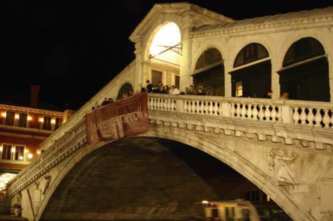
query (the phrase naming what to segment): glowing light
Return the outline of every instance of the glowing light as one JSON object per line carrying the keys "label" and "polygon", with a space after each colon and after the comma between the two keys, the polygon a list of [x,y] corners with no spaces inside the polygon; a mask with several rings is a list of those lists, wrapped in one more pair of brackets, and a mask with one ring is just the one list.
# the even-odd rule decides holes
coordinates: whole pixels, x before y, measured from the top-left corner
{"label": "glowing light", "polygon": [[41,123],[44,123],[44,118],[43,117],[39,117],[38,121]]}
{"label": "glowing light", "polygon": [[209,201],[205,200],[204,199],[201,203],[204,205],[210,204],[209,203]]}
{"label": "glowing light", "polygon": [[19,120],[20,117],[19,114],[16,113],[14,116],[15,120]]}
{"label": "glowing light", "polygon": [[6,187],[7,183],[14,179],[16,176],[16,174],[10,173],[4,173],[0,175],[0,191],[1,191],[5,189],[6,189]]}
{"label": "glowing light", "polygon": [[179,64],[179,57],[180,49],[181,35],[179,27],[174,23],[170,22],[161,27],[154,37],[149,50],[150,55],[161,60],[163,60],[171,62],[177,64]]}
{"label": "glowing light", "polygon": [[32,153],[28,153],[28,158],[30,161],[33,157],[33,154]]}
{"label": "glowing light", "polygon": [[54,119],[51,119],[51,124],[54,124],[52,125],[56,124],[56,119],[52,118]]}
{"label": "glowing light", "polygon": [[30,152],[29,151],[29,150],[25,148],[24,151],[25,154]]}
{"label": "glowing light", "polygon": [[3,152],[3,145],[0,145],[0,152]]}
{"label": "glowing light", "polygon": [[27,118],[28,121],[32,121],[32,119],[33,119],[31,115],[28,115]]}
{"label": "glowing light", "polygon": [[16,152],[16,148],[15,147],[11,147],[11,153],[15,153]]}
{"label": "glowing light", "polygon": [[5,111],[1,113],[1,117],[6,118],[7,114]]}
{"label": "glowing light", "polygon": [[39,155],[41,154],[41,150],[37,150],[36,152],[38,156]]}
{"label": "glowing light", "polygon": [[24,159],[23,156],[19,156],[18,158],[19,160],[23,160]]}

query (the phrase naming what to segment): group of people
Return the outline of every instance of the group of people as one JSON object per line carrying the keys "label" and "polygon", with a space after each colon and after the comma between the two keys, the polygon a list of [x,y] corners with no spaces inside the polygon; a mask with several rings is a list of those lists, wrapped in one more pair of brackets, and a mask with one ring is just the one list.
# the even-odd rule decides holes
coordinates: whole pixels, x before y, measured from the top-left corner
{"label": "group of people", "polygon": [[[115,101],[111,98],[105,97],[101,103],[100,104],[96,103],[96,105],[92,107],[92,110],[94,110],[100,107],[113,103]],[[124,99],[129,97],[133,95],[134,93],[134,92],[130,90],[131,91],[124,92],[121,94],[120,95],[117,99],[118,100]]]}
{"label": "group of people", "polygon": [[160,93],[165,94],[178,95],[182,93],[180,91],[176,86],[172,85],[171,87],[167,85],[163,85],[162,82],[159,82],[159,84],[154,86],[148,79],[146,82],[146,88],[143,88],[142,91],[146,91],[148,93]]}

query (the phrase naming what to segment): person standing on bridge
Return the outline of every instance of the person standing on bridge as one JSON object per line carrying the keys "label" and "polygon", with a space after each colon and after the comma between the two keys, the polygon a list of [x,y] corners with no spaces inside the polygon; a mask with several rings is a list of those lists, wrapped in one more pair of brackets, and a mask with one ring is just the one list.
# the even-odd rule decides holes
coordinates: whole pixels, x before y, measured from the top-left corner
{"label": "person standing on bridge", "polygon": [[147,93],[152,93],[153,89],[153,85],[151,84],[149,80],[147,80],[146,83],[146,89]]}

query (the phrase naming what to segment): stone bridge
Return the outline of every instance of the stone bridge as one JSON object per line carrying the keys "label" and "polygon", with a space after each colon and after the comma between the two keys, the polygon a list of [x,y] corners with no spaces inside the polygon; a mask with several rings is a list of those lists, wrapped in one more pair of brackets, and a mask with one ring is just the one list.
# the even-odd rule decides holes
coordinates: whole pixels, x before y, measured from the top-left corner
{"label": "stone bridge", "polygon": [[[176,141],[196,148],[220,160],[234,169],[260,188],[269,196],[295,220],[319,220],[323,217],[330,217],[333,182],[333,164],[332,160],[333,134],[332,128],[333,119],[331,115],[332,107],[323,103],[286,101],[271,102],[266,99],[242,99],[195,96],[175,96],[151,94],[149,98],[149,116],[151,125],[149,131],[141,136],[154,137]],[[23,208],[23,216],[28,217],[32,220],[39,220],[52,195],[69,171],[84,157],[105,144],[105,142],[95,146],[87,146],[85,130],[85,124],[80,120],[55,141],[43,144],[46,149],[39,160],[35,161],[29,168],[22,172],[9,188],[9,195],[13,203],[19,201]],[[317,114],[313,115],[315,109]]]}
{"label": "stone bridge", "polygon": [[[102,143],[92,146],[87,144],[84,116],[98,103],[106,97],[117,97],[124,84],[131,84],[136,92],[142,88],[146,80],[154,80],[153,69],[163,70],[162,78],[165,83],[176,83],[179,75],[181,91],[193,82],[192,73],[197,72],[195,63],[206,49],[214,47],[223,52],[224,72],[223,95],[217,96],[173,95],[149,94],[149,110],[150,128],[148,132],[139,136],[172,140],[198,149],[212,156],[231,167],[256,185],[280,206],[295,221],[326,221],[333,220],[333,119],[332,96],[333,91],[332,50],[332,36],[333,12],[332,8],[292,14],[238,22],[191,4],[180,4],[156,5],[130,37],[136,47],[136,59],[130,64],[88,102],[64,125],[56,131],[42,144],[43,154],[18,176],[8,187],[8,196],[12,204],[18,203],[22,205],[24,217],[32,221],[40,220],[53,195],[74,166],[80,163],[82,159],[92,154],[107,143]],[[324,102],[296,100],[280,100],[279,96],[283,86],[279,78],[279,73],[293,67],[322,58],[319,64],[328,65],[321,70],[327,72],[325,81]],[[272,95],[272,99],[234,97],[233,73],[252,64],[256,64],[272,60],[269,72]],[[152,54],[149,55],[149,48],[157,29],[169,21],[178,24],[182,32],[181,43],[182,57],[178,59],[178,66],[151,61]],[[325,51],[321,50],[313,57],[308,57],[302,62],[283,67],[283,59],[292,43],[300,39],[309,37],[319,39]],[[252,42],[257,42],[269,48],[269,57],[260,58],[238,67],[233,67],[233,62],[237,56],[237,52]]]}

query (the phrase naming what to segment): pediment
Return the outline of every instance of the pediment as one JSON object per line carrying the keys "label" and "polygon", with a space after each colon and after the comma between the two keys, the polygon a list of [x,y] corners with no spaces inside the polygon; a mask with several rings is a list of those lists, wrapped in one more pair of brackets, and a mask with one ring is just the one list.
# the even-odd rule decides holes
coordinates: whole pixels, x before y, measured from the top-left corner
{"label": "pediment", "polygon": [[130,36],[130,41],[135,42],[143,36],[147,34],[147,30],[150,30],[156,23],[156,21],[163,21],[163,19],[174,18],[180,22],[184,22],[186,17],[188,25],[192,28],[195,28],[207,25],[221,25],[231,23],[234,21],[232,19],[209,10],[190,3],[169,3],[167,4],[156,4],[139,24],[135,29]]}

